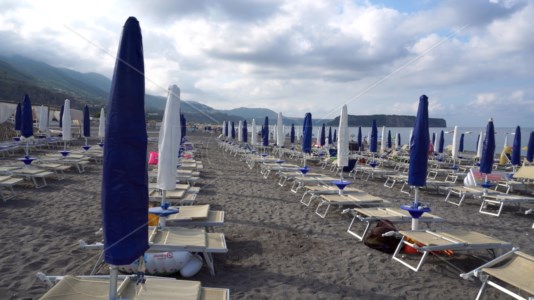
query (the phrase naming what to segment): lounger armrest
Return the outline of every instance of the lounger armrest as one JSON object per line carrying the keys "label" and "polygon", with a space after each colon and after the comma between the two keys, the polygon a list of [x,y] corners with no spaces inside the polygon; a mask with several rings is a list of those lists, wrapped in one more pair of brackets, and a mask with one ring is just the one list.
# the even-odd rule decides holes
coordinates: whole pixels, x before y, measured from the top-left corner
{"label": "lounger armrest", "polygon": [[88,244],[83,240],[79,240],[80,248],[83,249],[98,249],[100,250],[104,248],[104,244],[102,243],[97,243],[99,242],[92,244]]}

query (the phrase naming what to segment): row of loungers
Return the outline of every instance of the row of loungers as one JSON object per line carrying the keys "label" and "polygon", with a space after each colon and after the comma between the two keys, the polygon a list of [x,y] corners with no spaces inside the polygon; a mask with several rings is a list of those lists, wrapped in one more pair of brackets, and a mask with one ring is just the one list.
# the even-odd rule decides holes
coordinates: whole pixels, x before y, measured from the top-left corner
{"label": "row of loungers", "polygon": [[[517,292],[512,291],[509,286],[516,288],[533,296],[534,294],[530,280],[534,274],[534,257],[519,251],[510,243],[473,231],[429,230],[402,230],[391,234],[401,238],[392,258],[414,271],[419,271],[430,254],[435,254],[477,250],[491,250],[495,257],[496,251],[504,252],[511,251],[468,273],[461,274],[462,278],[479,277],[483,283],[477,298],[479,299],[488,284],[518,299],[525,299]],[[324,219],[331,206],[350,206],[354,208],[344,209],[343,213],[352,215],[352,219],[348,228],[347,232],[361,241],[366,237],[372,224],[382,220],[388,220],[393,223],[411,223],[412,219],[408,212],[399,208],[383,207],[389,201],[368,194],[358,189],[346,187],[341,194],[338,189],[331,185],[332,177],[318,173],[314,173],[304,176],[294,169],[299,166],[286,163],[271,157],[250,154],[244,159],[250,167],[260,163],[261,174],[266,178],[272,171],[276,171],[279,177],[279,185],[284,187],[287,181],[293,181],[292,192],[304,191],[301,200],[302,205],[309,206],[314,199],[320,199],[315,213]],[[499,204],[499,210],[495,215],[499,216],[505,201],[514,202],[530,201],[531,197],[501,194],[486,196],[483,201],[487,204]],[[444,219],[438,216],[426,213],[419,221],[428,225],[436,223],[444,223]],[[410,247],[422,255],[418,258],[409,257],[400,254],[406,247]],[[358,221],[364,223],[362,231],[355,228]],[[491,277],[497,278],[501,282],[492,280]],[[324,211],[319,209],[325,207]],[[249,163],[254,160],[254,164]]]}
{"label": "row of loungers", "polygon": [[[159,207],[164,193],[166,201],[170,203],[178,212],[168,216],[161,220],[153,214],[149,219],[152,225],[159,225],[149,227],[149,239],[150,247],[147,253],[152,253],[184,251],[202,255],[204,261],[211,274],[215,276],[214,254],[227,253],[228,249],[226,243],[224,233],[213,232],[215,227],[224,225],[225,211],[212,210],[208,204],[200,205],[195,205],[196,196],[200,192],[200,188],[192,185],[197,180],[191,181],[191,177],[183,178],[184,170],[189,168],[188,176],[199,177],[202,163],[192,160],[184,160],[180,162],[185,168],[179,167],[176,175],[177,183],[174,190],[164,192],[158,189],[156,182],[149,183],[149,200],[153,207]],[[149,299],[176,298],[178,294],[179,299],[203,299],[222,300],[229,299],[230,293],[228,289],[222,288],[210,288],[202,287],[200,282],[147,276],[143,288],[136,284],[137,276],[124,275],[119,278],[118,297],[128,299]],[[94,275],[105,265],[101,254],[91,273],[92,276],[70,276],[52,277],[41,274],[37,275],[44,281],[49,283],[51,288],[41,299],[56,299],[66,294],[76,294],[81,299],[92,299],[96,297],[106,297],[109,290],[109,276]],[[80,240],[80,247],[87,249],[103,249],[103,243],[88,244]],[[147,271],[153,271],[151,266],[147,264]],[[157,174],[157,170],[152,170],[152,175]],[[150,180],[154,180],[156,176],[150,176]]]}

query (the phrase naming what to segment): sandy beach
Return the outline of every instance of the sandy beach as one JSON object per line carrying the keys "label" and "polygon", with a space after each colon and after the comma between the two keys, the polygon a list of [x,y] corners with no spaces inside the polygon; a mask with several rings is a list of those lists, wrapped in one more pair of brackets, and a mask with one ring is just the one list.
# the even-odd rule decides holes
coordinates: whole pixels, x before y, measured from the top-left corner
{"label": "sandy beach", "polygon": [[[198,204],[210,204],[212,208],[225,211],[225,225],[214,229],[225,234],[229,253],[215,255],[216,276],[211,276],[206,266],[190,280],[200,280],[204,286],[229,288],[232,299],[474,299],[480,287],[480,282],[461,279],[457,270],[431,256],[417,273],[392,260],[391,255],[371,249],[346,232],[351,218],[335,208],[323,220],[314,213],[315,205],[306,208],[299,201],[302,194],[294,194],[286,187],[279,187],[274,176],[264,180],[257,169],[249,169],[243,161],[218,148],[215,134],[195,133],[187,135],[190,141],[204,144],[206,149],[201,149],[204,168],[197,186],[202,187],[197,199]],[[94,234],[101,226],[100,200],[102,164],[91,163],[83,174],[71,169],[63,181],[51,180],[49,186],[37,190],[28,183],[16,187],[17,197],[6,202],[0,202],[1,234],[0,277],[0,299],[38,299],[47,288],[34,276],[40,271],[50,275],[88,275],[99,253],[80,249],[78,242],[81,238],[91,243],[100,239]],[[506,208],[500,217],[479,214],[480,200],[469,199],[460,207],[443,202],[445,195],[424,192],[421,199],[432,206],[432,213],[447,219],[445,223],[433,228],[470,229],[513,243],[526,253],[534,254],[534,216],[521,214],[514,207]],[[353,186],[390,201],[396,207],[414,200],[410,196],[400,193],[398,188],[384,188],[384,180],[356,181]],[[462,255],[448,259],[466,272],[481,262]],[[484,299],[507,299],[503,294],[490,287]],[[3,159],[3,163],[13,159],[17,155]],[[314,171],[327,172],[314,165]],[[409,225],[402,225],[397,228],[409,229]],[[157,145],[150,144],[151,150]]]}

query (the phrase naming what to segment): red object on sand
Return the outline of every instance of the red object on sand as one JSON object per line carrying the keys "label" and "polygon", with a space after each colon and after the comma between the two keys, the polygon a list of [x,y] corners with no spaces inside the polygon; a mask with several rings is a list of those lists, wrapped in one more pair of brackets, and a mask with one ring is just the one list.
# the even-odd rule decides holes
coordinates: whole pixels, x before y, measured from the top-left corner
{"label": "red object on sand", "polygon": [[404,252],[407,254],[416,254],[419,252],[416,249],[408,245],[404,245]]}
{"label": "red object on sand", "polygon": [[158,153],[156,152],[150,152],[149,159],[148,163],[151,165],[157,165],[158,163]]}

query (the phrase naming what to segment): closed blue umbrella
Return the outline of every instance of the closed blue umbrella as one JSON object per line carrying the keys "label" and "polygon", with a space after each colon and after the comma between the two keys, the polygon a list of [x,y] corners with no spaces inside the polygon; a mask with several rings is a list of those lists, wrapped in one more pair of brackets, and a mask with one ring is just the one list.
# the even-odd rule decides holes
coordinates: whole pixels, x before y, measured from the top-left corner
{"label": "closed blue umbrella", "polygon": [[231,136],[232,140],[235,140],[236,134],[235,129],[235,125],[233,121],[231,123]]}
{"label": "closed blue umbrella", "polygon": [[184,115],[185,114],[180,114],[180,118],[181,134],[181,138],[182,142],[185,141],[186,132],[187,130],[186,123],[186,119]]}
{"label": "closed blue umbrella", "polygon": [[388,130],[387,142],[387,146],[390,150],[392,147],[392,141],[391,132],[392,131]]}
{"label": "closed blue umbrella", "polygon": [[434,131],[432,134],[432,144],[434,147],[435,149],[436,147],[435,148],[436,145],[436,136]]}
{"label": "closed blue umbrella", "polygon": [[402,144],[401,141],[401,137],[400,133],[397,133],[397,148],[400,148]]}
{"label": "closed blue umbrella", "polygon": [[[312,133],[313,129],[312,124],[312,117],[311,113],[306,113],[303,124],[303,136],[301,145],[302,151],[302,152],[307,153],[311,153],[312,147]],[[304,165],[306,166],[306,162]]]}
{"label": "closed blue umbrella", "polygon": [[33,136],[33,115],[30,98],[26,94],[22,103],[21,116],[21,136],[28,138],[32,136]]}
{"label": "closed blue umbrella", "polygon": [[373,153],[377,152],[378,148],[377,146],[378,142],[378,137],[376,120],[373,120],[372,124],[370,140],[370,152],[374,152]]}
{"label": "closed blue umbrella", "polygon": [[60,109],[59,123],[59,127],[62,128],[63,126],[63,117],[64,109],[64,105],[62,105]]}
{"label": "closed blue umbrella", "polygon": [[323,147],[325,145],[326,141],[326,134],[325,125],[323,122],[321,129],[320,146]]}
{"label": "closed blue umbrella", "polygon": [[328,145],[332,145],[333,141],[332,136],[332,128],[330,125],[329,129],[328,138]]}
{"label": "closed blue umbrella", "polygon": [[420,207],[419,200],[419,188],[425,186],[426,182],[428,162],[428,146],[430,142],[428,116],[428,98],[426,95],[422,95],[419,101],[419,105],[410,146],[410,155],[408,179],[408,184],[415,187],[415,195],[413,204],[410,206],[401,206],[401,208],[408,210],[412,216],[412,230],[418,230],[418,219],[422,213],[430,211],[430,208]]}
{"label": "closed blue umbrella", "polygon": [[266,115],[264,122],[262,133],[262,145],[264,146],[268,146],[269,144],[269,120],[267,116]]}
{"label": "closed blue umbrella", "polygon": [[534,159],[534,132],[531,132],[530,134],[527,151],[526,157],[527,161],[532,163]]}
{"label": "closed blue umbrella", "polygon": [[439,138],[438,147],[438,153],[443,153],[444,149],[444,134],[443,130],[441,130]]}
{"label": "closed blue umbrella", "polygon": [[[83,135],[85,138],[90,137],[90,116],[89,109],[87,105],[84,106],[83,117]],[[87,138],[86,140],[86,146],[87,144]]]}
{"label": "closed blue umbrella", "polygon": [[336,143],[337,141],[337,129],[334,129],[333,138],[333,142]]}
{"label": "closed blue umbrella", "polygon": [[480,160],[480,172],[485,174],[489,174],[492,172],[495,150],[495,136],[494,125],[492,119],[490,119],[487,125],[485,138],[482,147],[482,154]]}
{"label": "closed blue umbrella", "polygon": [[294,124],[292,124],[291,127],[290,136],[290,140],[291,144],[294,144],[295,140],[295,131]]}
{"label": "closed blue umbrella", "polygon": [[228,130],[228,122],[225,122],[224,133],[224,134],[227,138],[229,133]]}
{"label": "closed blue umbrella", "polygon": [[15,130],[21,130],[22,116],[21,118],[22,108],[20,101],[17,105],[15,115]]}
{"label": "closed blue umbrella", "polygon": [[102,198],[104,242],[104,261],[112,266],[111,270],[110,297],[112,292],[116,290],[116,276],[118,272],[115,266],[129,264],[141,257],[149,247],[148,238],[148,181],[146,160],[147,156],[147,137],[144,106],[145,86],[142,38],[139,23],[134,17],[130,17],[125,23],[119,48],[108,103],[104,153],[103,161]]}
{"label": "closed blue umbrella", "polygon": [[248,143],[248,135],[247,122],[248,121],[244,120],[242,128],[242,140],[244,144]]}
{"label": "closed blue umbrella", "polygon": [[464,133],[462,133],[460,137],[459,144],[458,152],[459,150],[459,152],[463,152],[464,150]]}
{"label": "closed blue umbrella", "polygon": [[357,138],[358,147],[359,151],[362,151],[362,133],[361,126],[359,126]]}
{"label": "closed blue umbrella", "polygon": [[517,166],[520,164],[521,144],[521,133],[520,126],[517,126],[515,132],[513,145],[512,152],[512,157],[511,161],[513,166]]}

